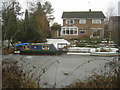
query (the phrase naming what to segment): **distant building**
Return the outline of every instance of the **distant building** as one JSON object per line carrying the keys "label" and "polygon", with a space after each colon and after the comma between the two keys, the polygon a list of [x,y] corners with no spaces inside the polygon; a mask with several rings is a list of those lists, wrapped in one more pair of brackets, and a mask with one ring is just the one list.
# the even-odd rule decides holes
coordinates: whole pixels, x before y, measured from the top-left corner
{"label": "distant building", "polygon": [[120,16],[120,0],[118,3],[118,16]]}
{"label": "distant building", "polygon": [[61,25],[55,22],[53,25],[52,27],[51,25],[51,31],[50,29],[51,33],[51,38],[60,38],[60,35],[61,31],[60,33]]}
{"label": "distant building", "polygon": [[66,39],[77,38],[103,38],[104,36],[104,21],[105,17],[102,11],[91,11],[91,9],[88,11],[84,11],[76,12],[72,11],[74,12],[63,12],[62,18],[63,20],[63,26],[61,28],[61,37]]}
{"label": "distant building", "polygon": [[111,18],[110,16],[109,26],[110,27],[108,27],[111,32],[111,38],[114,42],[119,43],[120,41],[120,16],[112,16]]}

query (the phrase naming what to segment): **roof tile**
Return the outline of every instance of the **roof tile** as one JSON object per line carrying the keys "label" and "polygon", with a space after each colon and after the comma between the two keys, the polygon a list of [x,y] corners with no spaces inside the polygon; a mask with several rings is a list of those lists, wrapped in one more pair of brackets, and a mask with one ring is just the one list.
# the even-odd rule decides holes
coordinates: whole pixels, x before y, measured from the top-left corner
{"label": "roof tile", "polygon": [[103,15],[102,11],[82,11],[80,12],[63,12],[62,18],[105,18],[104,13]]}

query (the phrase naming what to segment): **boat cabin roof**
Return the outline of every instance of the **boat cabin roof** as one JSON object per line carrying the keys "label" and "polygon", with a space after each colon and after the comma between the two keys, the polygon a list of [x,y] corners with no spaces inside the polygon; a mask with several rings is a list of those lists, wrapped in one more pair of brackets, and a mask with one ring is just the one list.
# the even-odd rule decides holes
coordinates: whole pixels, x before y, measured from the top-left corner
{"label": "boat cabin roof", "polygon": [[25,45],[29,45],[29,43],[23,43],[21,44],[17,44],[16,47],[18,46]]}
{"label": "boat cabin roof", "polygon": [[49,46],[53,44],[40,43],[23,43],[21,44],[17,44],[16,47],[19,46],[28,46],[29,45],[36,46],[40,45],[41,46]]}
{"label": "boat cabin roof", "polygon": [[28,45],[37,45],[48,46],[52,44],[40,43],[32,43]]}

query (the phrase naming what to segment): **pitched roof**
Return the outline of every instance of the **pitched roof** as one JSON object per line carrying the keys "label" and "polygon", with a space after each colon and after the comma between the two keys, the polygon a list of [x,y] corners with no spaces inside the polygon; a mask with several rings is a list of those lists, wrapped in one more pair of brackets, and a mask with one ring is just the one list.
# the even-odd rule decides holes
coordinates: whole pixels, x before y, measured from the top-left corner
{"label": "pitched roof", "polygon": [[102,11],[93,11],[89,10],[91,11],[87,11],[73,12],[63,12],[62,18],[105,18],[105,17]]}

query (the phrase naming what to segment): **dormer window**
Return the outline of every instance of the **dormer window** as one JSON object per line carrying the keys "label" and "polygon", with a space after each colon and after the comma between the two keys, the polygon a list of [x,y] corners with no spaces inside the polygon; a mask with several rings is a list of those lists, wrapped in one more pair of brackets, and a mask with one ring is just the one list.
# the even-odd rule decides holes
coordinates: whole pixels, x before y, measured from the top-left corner
{"label": "dormer window", "polygon": [[66,24],[70,25],[74,24],[74,20],[72,19],[66,19]]}
{"label": "dormer window", "polygon": [[101,19],[92,19],[92,24],[101,24]]}
{"label": "dormer window", "polygon": [[82,24],[86,24],[86,19],[79,19],[79,23]]}

